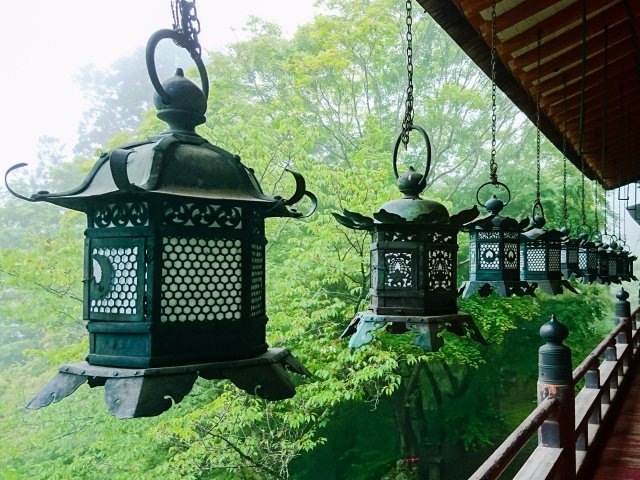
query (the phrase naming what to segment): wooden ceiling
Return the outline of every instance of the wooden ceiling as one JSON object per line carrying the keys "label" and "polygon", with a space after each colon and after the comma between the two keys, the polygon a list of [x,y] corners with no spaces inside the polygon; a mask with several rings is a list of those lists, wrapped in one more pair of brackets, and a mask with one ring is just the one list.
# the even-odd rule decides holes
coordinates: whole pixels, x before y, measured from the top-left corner
{"label": "wooden ceiling", "polygon": [[[640,0],[498,0],[496,6],[496,45],[498,57],[496,64],[496,84],[535,124],[539,83],[540,112],[540,130],[561,151],[566,136],[566,156],[591,179],[596,179],[608,189],[640,180]],[[424,8],[487,75],[491,73],[492,0],[417,0]],[[538,40],[540,36],[540,79],[538,83]],[[581,123],[583,128],[581,149]]]}

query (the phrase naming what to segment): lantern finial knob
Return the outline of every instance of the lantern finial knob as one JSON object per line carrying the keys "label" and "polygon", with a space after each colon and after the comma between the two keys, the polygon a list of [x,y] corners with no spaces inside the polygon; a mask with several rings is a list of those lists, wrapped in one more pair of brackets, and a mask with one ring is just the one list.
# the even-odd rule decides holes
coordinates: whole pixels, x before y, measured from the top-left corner
{"label": "lantern finial knob", "polygon": [[398,178],[397,183],[398,188],[405,196],[405,198],[418,198],[420,193],[424,190],[425,186],[422,182],[423,176],[422,174],[416,172],[414,168],[411,165],[408,170]]}
{"label": "lantern finial knob", "polygon": [[154,103],[158,111],[157,117],[169,124],[170,129],[174,131],[188,131],[192,132],[196,126],[205,122],[204,114],[206,113],[207,101],[205,96],[201,89],[192,82],[184,77],[184,73],[182,69],[178,68],[174,76],[165,81],[162,86],[169,98],[168,104],[157,92],[154,96]]}
{"label": "lantern finial knob", "polygon": [[497,215],[503,209],[505,205],[503,201],[497,198],[496,195],[492,195],[487,201],[484,205],[487,211],[492,214]]}

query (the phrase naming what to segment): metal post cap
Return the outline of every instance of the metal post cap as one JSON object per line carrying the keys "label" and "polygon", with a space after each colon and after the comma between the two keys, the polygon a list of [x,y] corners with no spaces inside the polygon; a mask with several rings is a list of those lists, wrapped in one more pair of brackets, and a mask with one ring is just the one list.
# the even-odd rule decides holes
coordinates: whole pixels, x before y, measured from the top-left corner
{"label": "metal post cap", "polygon": [[620,288],[622,289],[616,294],[617,301],[615,307],[615,313],[616,317],[621,318],[629,318],[631,315],[630,307],[630,303],[627,299],[629,298],[629,293],[624,290],[624,288]]}
{"label": "metal post cap", "polygon": [[539,348],[539,374],[538,381],[545,384],[568,385],[572,382],[572,371],[571,350],[562,343],[568,336],[569,332],[566,326],[559,322],[554,314],[549,322],[545,323],[540,329],[540,335],[547,343]]}

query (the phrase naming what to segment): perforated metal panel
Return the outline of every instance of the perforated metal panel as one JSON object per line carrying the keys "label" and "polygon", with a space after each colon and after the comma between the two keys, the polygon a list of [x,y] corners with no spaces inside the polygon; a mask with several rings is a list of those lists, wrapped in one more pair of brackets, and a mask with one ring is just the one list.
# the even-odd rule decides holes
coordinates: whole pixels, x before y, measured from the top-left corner
{"label": "perforated metal panel", "polygon": [[480,269],[499,269],[500,260],[499,257],[499,243],[481,243],[479,247],[480,247]]}
{"label": "perforated metal panel", "polygon": [[452,288],[454,275],[453,255],[451,251],[437,249],[429,251],[427,259],[428,281],[427,285],[430,290],[444,289],[447,290]]}
{"label": "perforated metal panel", "polygon": [[558,248],[548,248],[548,262],[547,269],[549,272],[553,272],[560,271],[560,254],[561,250]]}
{"label": "perforated metal panel", "polygon": [[504,245],[504,270],[519,270],[519,246],[517,243],[505,242]]}
{"label": "perforated metal panel", "polygon": [[264,315],[265,311],[263,294],[265,290],[264,281],[264,267],[265,263],[264,254],[264,245],[252,244],[251,289],[251,299],[250,306],[251,312],[251,317],[254,318]]}
{"label": "perforated metal panel", "polygon": [[162,271],[160,320],[164,322],[191,321],[239,320],[241,316],[242,286],[242,272],[241,265],[242,257],[241,240],[227,239],[164,237],[163,241],[162,260]]}
{"label": "perforated metal panel", "polygon": [[545,248],[534,248],[530,246],[526,251],[527,257],[527,269],[530,271],[542,272],[546,271],[546,267]]}
{"label": "perforated metal panel", "polygon": [[385,252],[384,256],[385,260],[385,272],[384,283],[386,287],[399,288],[408,288],[414,286],[413,278],[414,266],[413,256],[411,252]]}
{"label": "perforated metal panel", "polygon": [[136,291],[138,282],[137,265],[138,247],[96,247],[91,250],[91,280],[92,284],[90,298],[90,313],[97,313],[131,315],[137,315],[138,292]]}

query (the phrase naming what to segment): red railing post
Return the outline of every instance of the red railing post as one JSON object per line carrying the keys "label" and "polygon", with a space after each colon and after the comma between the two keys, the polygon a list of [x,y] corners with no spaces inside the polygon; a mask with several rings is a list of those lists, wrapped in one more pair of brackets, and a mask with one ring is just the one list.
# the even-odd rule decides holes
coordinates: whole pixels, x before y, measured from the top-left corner
{"label": "red railing post", "polygon": [[539,348],[539,375],[537,385],[537,398],[539,403],[550,396],[554,397],[560,402],[560,408],[543,423],[538,434],[538,445],[563,449],[562,456],[556,478],[563,480],[576,479],[575,426],[575,393],[572,370],[571,351],[563,342],[568,336],[568,329],[553,316],[550,321],[544,324],[539,331],[541,336],[547,343]]}

